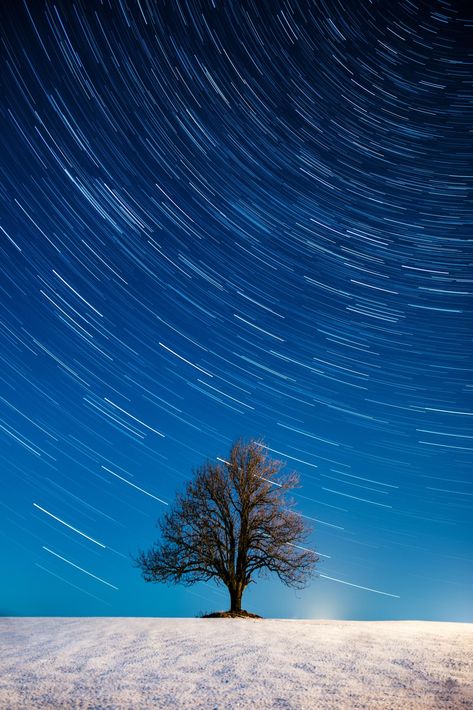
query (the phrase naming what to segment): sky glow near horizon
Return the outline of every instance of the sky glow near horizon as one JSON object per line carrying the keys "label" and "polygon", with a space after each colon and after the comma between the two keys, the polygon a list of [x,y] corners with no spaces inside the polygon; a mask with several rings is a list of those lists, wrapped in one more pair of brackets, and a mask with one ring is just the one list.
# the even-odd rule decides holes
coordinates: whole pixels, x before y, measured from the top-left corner
{"label": "sky glow near horizon", "polygon": [[227,591],[210,583],[188,588],[144,584],[129,557],[156,539],[155,522],[196,467],[207,458],[224,460],[236,437],[262,437],[272,454],[300,473],[297,508],[314,527],[311,543],[321,556],[320,575],[303,591],[288,590],[275,579],[261,580],[247,590],[243,606],[264,616],[375,619],[417,618],[473,621],[473,431],[472,427],[473,161],[471,122],[473,106],[473,16],[466,4],[445,1],[273,2],[104,2],[7,2],[0,11],[3,46],[0,223],[0,437],[2,569],[6,580],[0,592],[0,614],[17,615],[189,616],[227,606]]}

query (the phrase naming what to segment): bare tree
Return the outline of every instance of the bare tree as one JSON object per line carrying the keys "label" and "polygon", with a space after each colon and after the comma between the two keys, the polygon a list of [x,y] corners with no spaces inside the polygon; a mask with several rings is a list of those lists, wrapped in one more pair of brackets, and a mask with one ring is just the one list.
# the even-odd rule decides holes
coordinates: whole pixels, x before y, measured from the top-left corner
{"label": "bare tree", "polygon": [[295,473],[275,478],[284,464],[268,457],[266,448],[256,440],[245,442],[241,440],[232,445],[228,461],[220,463],[207,462],[194,471],[194,479],[188,483],[184,493],[178,493],[173,507],[158,523],[162,539],[145,552],[141,551],[135,559],[145,581],[192,584],[213,579],[227,586],[230,596],[230,612],[240,613],[243,592],[257,574],[275,573],[285,585],[298,588],[305,586],[319,558],[316,553],[303,546],[311,532],[300,515],[293,510],[294,502],[286,497],[287,492],[295,488],[299,480]]}

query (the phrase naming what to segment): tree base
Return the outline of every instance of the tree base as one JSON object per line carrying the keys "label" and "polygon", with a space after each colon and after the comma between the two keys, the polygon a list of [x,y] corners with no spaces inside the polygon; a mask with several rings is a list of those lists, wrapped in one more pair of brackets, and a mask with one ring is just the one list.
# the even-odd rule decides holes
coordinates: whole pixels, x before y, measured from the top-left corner
{"label": "tree base", "polygon": [[242,610],[239,611],[220,611],[202,615],[201,619],[202,618],[244,618],[261,619],[262,617],[253,613]]}

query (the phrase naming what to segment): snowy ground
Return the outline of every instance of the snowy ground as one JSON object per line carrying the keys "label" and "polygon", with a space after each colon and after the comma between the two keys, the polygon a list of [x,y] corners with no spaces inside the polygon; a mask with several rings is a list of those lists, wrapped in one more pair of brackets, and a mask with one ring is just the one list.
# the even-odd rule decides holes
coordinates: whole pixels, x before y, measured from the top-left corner
{"label": "snowy ground", "polygon": [[127,708],[139,710],[154,708],[205,710],[243,708],[257,710],[266,708],[319,710],[363,708],[369,710],[473,708],[473,624],[417,622],[352,622],[288,620],[102,618],[6,618],[0,620],[0,709],[5,710],[57,708],[107,710]]}

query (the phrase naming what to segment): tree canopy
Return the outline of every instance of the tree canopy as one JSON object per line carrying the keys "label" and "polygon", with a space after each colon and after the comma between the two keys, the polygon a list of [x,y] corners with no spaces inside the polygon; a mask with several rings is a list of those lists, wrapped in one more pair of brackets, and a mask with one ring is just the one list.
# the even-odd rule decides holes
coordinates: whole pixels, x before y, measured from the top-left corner
{"label": "tree canopy", "polygon": [[161,538],[147,551],[140,551],[135,560],[146,582],[182,583],[186,585],[213,580],[226,586],[230,595],[230,612],[241,613],[241,603],[243,592],[257,575],[273,573],[287,586],[300,588],[306,585],[319,559],[315,552],[305,547],[311,531],[302,518],[294,509],[294,502],[287,494],[299,484],[297,473],[279,475],[284,464],[269,457],[266,447],[255,439],[246,442],[241,439],[232,445],[228,460],[208,461],[194,471],[194,476],[182,492],[177,493],[174,504],[158,523]]}

